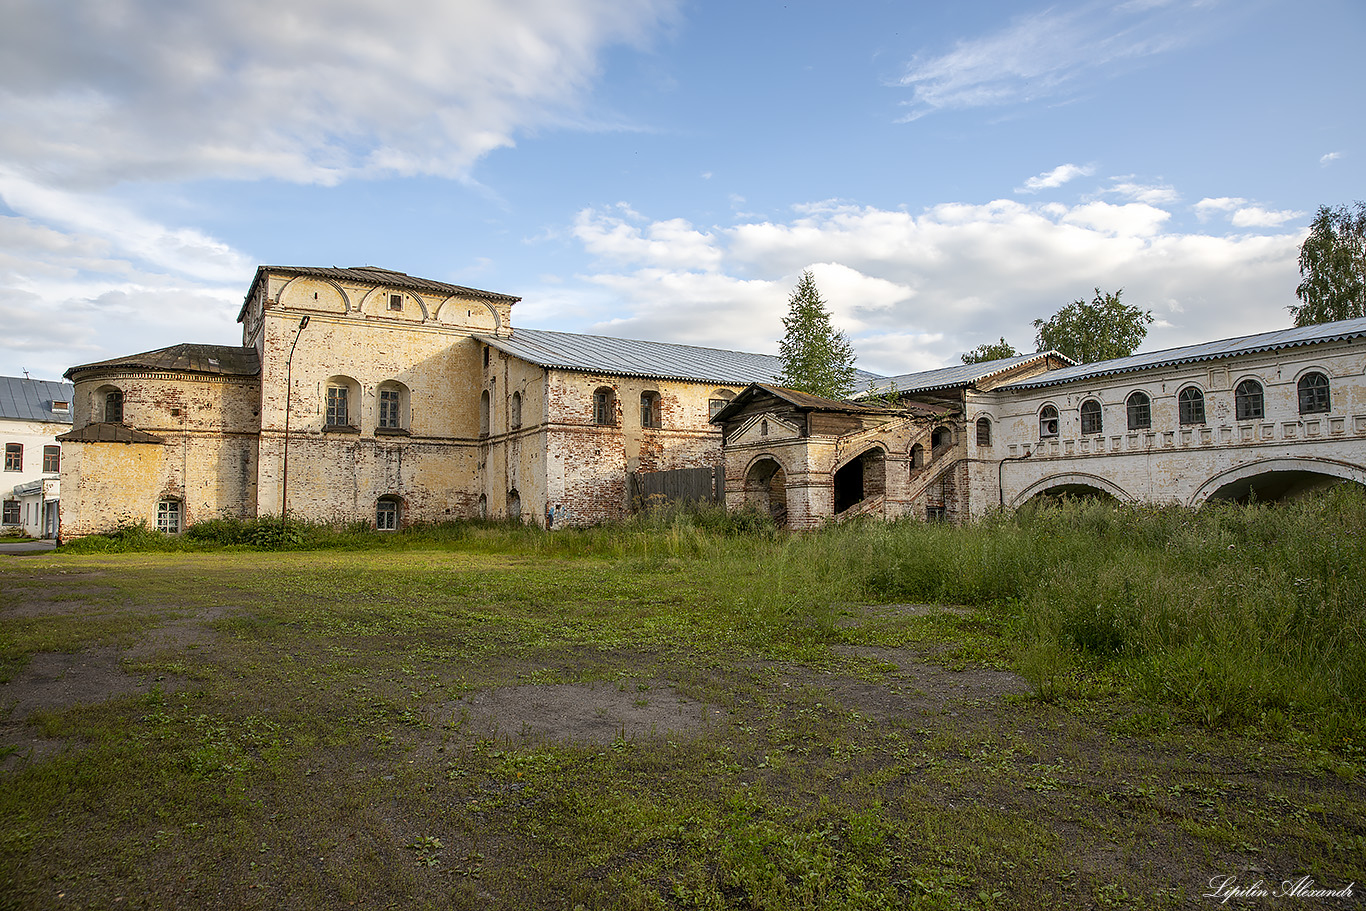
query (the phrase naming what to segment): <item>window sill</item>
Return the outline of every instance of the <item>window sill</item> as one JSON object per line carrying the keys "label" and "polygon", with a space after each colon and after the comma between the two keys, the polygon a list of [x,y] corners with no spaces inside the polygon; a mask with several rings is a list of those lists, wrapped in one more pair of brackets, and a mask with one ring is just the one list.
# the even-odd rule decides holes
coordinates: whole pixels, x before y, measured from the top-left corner
{"label": "window sill", "polygon": [[323,426],[322,431],[325,433],[335,433],[360,434],[360,429],[353,425],[333,425],[329,424]]}
{"label": "window sill", "polygon": [[408,429],[396,427],[377,427],[375,430],[375,436],[411,436],[411,432]]}

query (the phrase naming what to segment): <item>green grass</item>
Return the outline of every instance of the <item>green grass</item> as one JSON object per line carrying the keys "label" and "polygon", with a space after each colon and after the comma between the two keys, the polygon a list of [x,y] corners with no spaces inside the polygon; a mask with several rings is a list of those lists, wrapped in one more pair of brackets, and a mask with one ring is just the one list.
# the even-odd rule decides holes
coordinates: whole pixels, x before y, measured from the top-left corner
{"label": "green grass", "polygon": [[[551,532],[500,523],[466,523],[387,534],[228,522],[173,540],[142,529],[0,564],[0,680],[19,687],[34,655],[115,647],[144,686],[139,694],[36,712],[0,749],[0,909],[63,907],[920,908],[1188,907],[1215,874],[1262,870],[1270,881],[1303,873],[1328,886],[1360,880],[1363,743],[1366,497],[1348,488],[1297,503],[1189,510],[1077,504],[993,517],[969,527],[865,523],[785,536],[751,516],[660,512],[620,526]],[[622,732],[597,742],[546,740],[481,725],[462,696],[571,683],[642,705],[675,692],[701,708],[701,725],[655,735]],[[1002,682],[1011,670],[1029,681],[1016,696],[955,696],[959,684]],[[961,606],[951,612],[898,609],[908,602]],[[899,674],[896,662],[919,662],[936,672]],[[29,756],[35,736],[57,749]]]}

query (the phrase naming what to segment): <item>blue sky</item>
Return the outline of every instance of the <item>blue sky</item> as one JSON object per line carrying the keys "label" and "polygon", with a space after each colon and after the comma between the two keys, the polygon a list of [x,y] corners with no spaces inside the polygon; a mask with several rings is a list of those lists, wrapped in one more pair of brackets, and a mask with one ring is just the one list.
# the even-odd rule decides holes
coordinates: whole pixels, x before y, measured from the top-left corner
{"label": "blue sky", "polygon": [[235,317],[256,265],[376,266],[520,296],[513,325],[775,352],[789,293],[808,268],[866,369],[891,375],[955,363],[962,352],[1002,336],[1022,350],[1033,349],[1032,322],[1101,287],[1156,315],[1143,351],[1287,326],[1297,278],[1298,247],[1316,208],[1366,198],[1366,124],[1359,50],[1366,35],[1366,5],[1357,0],[1132,0],[1128,2],[993,3],[544,0],[6,0],[0,51],[0,374],[56,378],[69,366],[182,342],[240,344]]}

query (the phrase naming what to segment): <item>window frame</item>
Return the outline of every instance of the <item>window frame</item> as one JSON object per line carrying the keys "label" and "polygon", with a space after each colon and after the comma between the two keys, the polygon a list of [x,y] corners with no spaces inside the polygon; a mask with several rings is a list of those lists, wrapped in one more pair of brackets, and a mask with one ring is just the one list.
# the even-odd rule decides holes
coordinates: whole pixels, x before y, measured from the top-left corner
{"label": "window frame", "polygon": [[17,526],[22,524],[20,505],[20,501],[16,499],[4,499],[0,506],[0,524],[8,526],[13,525]]}
{"label": "window frame", "polygon": [[184,529],[184,514],[183,503],[179,498],[167,497],[157,501],[156,526],[158,531],[167,534],[178,534]]}
{"label": "window frame", "polygon": [[1188,385],[1181,388],[1177,394],[1178,416],[1178,423],[1182,426],[1195,426],[1207,423],[1206,418],[1205,397],[1203,391],[1198,386]]}
{"label": "window frame", "polygon": [[395,383],[387,382],[380,385],[377,391],[378,412],[376,425],[378,430],[391,431],[406,429],[406,418],[404,404],[404,390]]}
{"label": "window frame", "polygon": [[1040,440],[1049,439],[1057,439],[1060,435],[1060,421],[1058,409],[1053,404],[1045,404],[1038,411],[1039,435]]}
{"label": "window frame", "polygon": [[329,382],[326,387],[325,396],[325,426],[332,427],[346,427],[351,426],[350,417],[349,388],[347,384]]}
{"label": "window frame", "polygon": [[1331,385],[1326,373],[1319,370],[1312,370],[1301,376],[1297,381],[1297,399],[1299,414],[1317,414],[1331,412]]}
{"label": "window frame", "polygon": [[402,504],[399,499],[389,496],[377,498],[375,510],[375,527],[377,531],[388,532],[399,531],[402,520]]}
{"label": "window frame", "polygon": [[656,390],[643,390],[640,397],[641,411],[641,429],[660,429],[662,425],[662,406],[660,393]]}
{"label": "window frame", "polygon": [[122,390],[114,389],[104,393],[103,412],[104,422],[124,424],[125,408],[125,398]]}
{"label": "window frame", "polygon": [[60,473],[61,450],[59,445],[45,445],[43,449],[43,473]]}
{"label": "window frame", "polygon": [[991,420],[985,416],[981,416],[976,422],[976,445],[980,447],[992,447],[992,431]]}
{"label": "window frame", "polygon": [[615,392],[609,387],[600,387],[593,392],[593,423],[597,426],[615,426],[616,422],[615,407]]}
{"label": "window frame", "polygon": [[1097,398],[1089,398],[1082,402],[1079,408],[1079,417],[1080,433],[1085,436],[1098,436],[1104,434],[1104,423],[1103,406]]}
{"label": "window frame", "polygon": [[1235,420],[1240,422],[1259,421],[1265,419],[1265,390],[1261,382],[1253,378],[1245,378],[1236,385],[1234,394],[1235,402]]}
{"label": "window frame", "polygon": [[23,468],[23,454],[24,446],[20,443],[5,443],[4,466],[4,471],[9,472],[22,472]]}
{"label": "window frame", "polygon": [[1125,401],[1127,430],[1132,432],[1152,429],[1152,407],[1151,396],[1140,390],[1135,390],[1128,395]]}

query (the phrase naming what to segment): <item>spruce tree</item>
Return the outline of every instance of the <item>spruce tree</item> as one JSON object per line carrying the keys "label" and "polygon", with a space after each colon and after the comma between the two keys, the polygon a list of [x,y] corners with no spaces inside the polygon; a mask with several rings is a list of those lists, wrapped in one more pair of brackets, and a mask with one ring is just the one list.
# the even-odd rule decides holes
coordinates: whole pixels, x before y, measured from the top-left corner
{"label": "spruce tree", "polygon": [[855,355],[846,337],[832,326],[831,317],[809,271],[804,271],[789,300],[789,313],[783,320],[786,332],[780,344],[782,372],[777,382],[784,387],[828,398],[845,398],[853,391],[855,372],[854,365]]}

